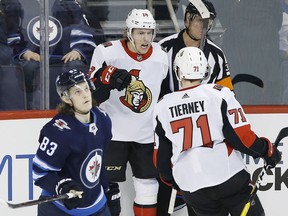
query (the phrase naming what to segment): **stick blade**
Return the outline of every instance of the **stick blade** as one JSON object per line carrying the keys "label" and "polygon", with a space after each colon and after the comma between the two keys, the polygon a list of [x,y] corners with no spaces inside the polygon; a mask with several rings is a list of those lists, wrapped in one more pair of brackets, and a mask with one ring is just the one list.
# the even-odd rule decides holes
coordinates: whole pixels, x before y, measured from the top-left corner
{"label": "stick blade", "polygon": [[245,82],[250,83],[262,88],[264,87],[264,83],[263,82],[259,77],[249,74],[237,74],[237,76],[236,74],[232,80],[232,84],[234,85],[241,82]]}
{"label": "stick blade", "polygon": [[275,146],[277,147],[279,143],[283,138],[288,137],[288,127],[284,127],[286,128],[282,128],[279,133],[274,143]]}

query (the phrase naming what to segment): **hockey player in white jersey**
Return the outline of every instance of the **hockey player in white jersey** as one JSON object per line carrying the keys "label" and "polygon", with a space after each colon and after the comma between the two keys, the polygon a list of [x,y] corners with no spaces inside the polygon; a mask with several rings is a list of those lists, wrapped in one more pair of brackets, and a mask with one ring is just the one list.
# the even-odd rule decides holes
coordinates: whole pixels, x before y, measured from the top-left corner
{"label": "hockey player in white jersey", "polygon": [[[189,3],[185,9],[184,20],[184,24],[185,28],[179,32],[164,38],[158,42],[167,50],[169,63],[169,75],[170,89],[175,92],[181,88],[180,83],[177,78],[173,68],[173,64],[175,57],[179,50],[185,47],[200,47],[201,39],[203,28],[203,22],[200,13],[192,3]],[[203,51],[209,63],[210,68],[209,75],[202,80],[202,83],[216,83],[227,87],[233,91],[233,87],[230,75],[230,70],[225,55],[222,50],[222,49],[212,42],[208,35],[204,43]],[[167,215],[168,207],[171,191],[172,189],[160,181],[158,197],[159,202],[158,203],[162,207],[157,209],[158,216]],[[212,27],[217,14],[213,5],[210,1],[203,0],[203,2],[210,14],[209,25],[206,33],[207,35]],[[183,206],[183,201],[180,196],[177,196],[177,201],[175,207],[175,211]],[[189,216],[195,216],[193,210],[188,208]]]}
{"label": "hockey player in white jersey", "polygon": [[[156,23],[150,11],[146,9],[133,9],[128,15],[126,22],[125,39],[108,42],[97,46],[93,55],[89,74],[94,80],[96,88],[94,96],[97,100],[101,102],[100,107],[109,114],[112,121],[112,132],[113,136],[108,148],[106,160],[104,161],[109,179],[116,192],[118,186],[117,182],[122,182],[126,180],[125,173],[128,161],[131,165],[133,176],[133,182],[136,194],[134,201],[133,209],[136,216],[156,216],[158,185],[156,178],[158,174],[153,164],[153,151],[154,147],[153,124],[152,113],[160,95],[165,94],[164,90],[169,91],[168,83],[166,79],[168,72],[168,58],[167,54],[158,43],[153,42],[156,32]],[[110,206],[112,215],[119,215],[120,211],[113,213],[115,208]]]}
{"label": "hockey player in white jersey", "polygon": [[[259,137],[251,130],[251,126],[242,107],[228,88],[215,84],[200,84],[205,75],[207,67],[207,61],[203,53],[199,48],[187,47],[181,49],[176,55],[174,63],[174,69],[183,89],[164,96],[162,100],[157,104],[154,114],[155,144],[155,163],[163,179],[167,182],[180,190],[187,205],[193,208],[198,216],[227,216],[228,212],[233,216],[239,216],[250,195],[252,187],[249,185],[250,175],[247,171],[241,156],[241,152],[257,158],[261,156],[272,169],[281,159],[281,154],[267,138]],[[248,215],[255,216],[264,216],[264,210],[257,196],[254,205],[251,206]],[[222,214],[223,209],[227,212]]]}

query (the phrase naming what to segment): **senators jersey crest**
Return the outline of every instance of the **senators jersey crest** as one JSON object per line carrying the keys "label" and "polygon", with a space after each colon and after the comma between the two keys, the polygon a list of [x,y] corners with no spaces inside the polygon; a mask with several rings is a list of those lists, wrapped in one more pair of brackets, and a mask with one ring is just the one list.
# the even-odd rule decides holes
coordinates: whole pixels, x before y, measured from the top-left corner
{"label": "senators jersey crest", "polygon": [[131,70],[130,73],[132,76],[132,80],[128,87],[126,89],[125,96],[121,96],[120,99],[121,103],[125,106],[130,109],[134,112],[139,113],[145,112],[150,106],[152,102],[152,94],[150,89],[146,86],[145,85],[142,80],[139,79],[139,76],[140,70]]}

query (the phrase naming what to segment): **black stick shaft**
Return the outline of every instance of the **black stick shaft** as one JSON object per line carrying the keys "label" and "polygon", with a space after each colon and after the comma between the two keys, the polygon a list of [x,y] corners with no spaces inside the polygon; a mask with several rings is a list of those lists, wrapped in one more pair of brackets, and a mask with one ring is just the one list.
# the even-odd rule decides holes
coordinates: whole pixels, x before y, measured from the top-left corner
{"label": "black stick shaft", "polygon": [[58,195],[49,197],[42,197],[37,200],[35,200],[19,203],[14,204],[12,203],[6,202],[7,206],[14,209],[15,208],[26,207],[30,206],[37,205],[44,203],[49,202],[60,200],[67,199],[71,198],[71,195],[65,194],[60,194],[62,195]]}

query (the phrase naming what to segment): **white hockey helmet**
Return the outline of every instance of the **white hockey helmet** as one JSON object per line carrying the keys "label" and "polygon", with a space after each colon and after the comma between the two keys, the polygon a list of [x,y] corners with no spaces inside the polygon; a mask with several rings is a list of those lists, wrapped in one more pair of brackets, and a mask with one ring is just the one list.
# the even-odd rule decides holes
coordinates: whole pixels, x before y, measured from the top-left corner
{"label": "white hockey helmet", "polygon": [[153,16],[149,10],[147,9],[132,9],[134,10],[130,11],[128,15],[126,20],[127,34],[129,40],[133,40],[131,36],[132,30],[133,28],[137,28],[150,29],[154,30],[154,34],[152,40],[152,42],[154,38],[156,33],[155,28],[156,30],[156,22]]}
{"label": "white hockey helmet", "polygon": [[177,79],[180,81],[183,79],[193,80],[198,79],[204,79],[207,74],[208,68],[208,63],[203,51],[198,48],[194,47],[187,47],[183,48],[177,53],[173,64],[173,68],[176,74]]}

